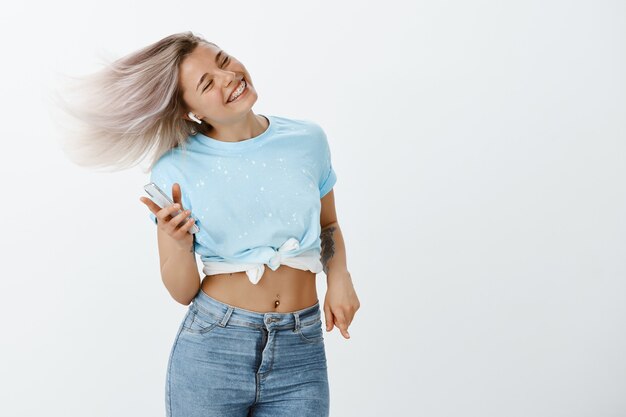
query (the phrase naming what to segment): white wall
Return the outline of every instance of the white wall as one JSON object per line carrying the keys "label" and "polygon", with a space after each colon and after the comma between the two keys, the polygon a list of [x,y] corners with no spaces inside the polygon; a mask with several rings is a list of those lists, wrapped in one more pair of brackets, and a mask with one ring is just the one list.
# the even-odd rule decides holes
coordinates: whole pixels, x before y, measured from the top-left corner
{"label": "white wall", "polygon": [[[101,54],[119,57],[175,32],[191,30],[221,45],[245,64],[260,94],[254,112],[314,119],[327,131],[338,181],[334,189],[338,214],[347,247],[348,266],[361,302],[346,341],[336,329],[326,335],[333,416],[602,417],[626,415],[626,215],[626,7],[623,1],[388,1],[377,3],[356,1],[268,2],[84,2],[14,2],[2,8],[2,146],[0,171],[3,177],[0,298],[3,416],[164,416],[164,378],[169,349],[186,308],[172,300],[160,280],[155,228],[139,198],[148,177],[139,168],[113,174],[96,173],[73,165],[59,149],[44,99],[59,72],[78,76],[95,70]],[[324,298],[325,282],[321,273],[317,280],[321,302]]]}

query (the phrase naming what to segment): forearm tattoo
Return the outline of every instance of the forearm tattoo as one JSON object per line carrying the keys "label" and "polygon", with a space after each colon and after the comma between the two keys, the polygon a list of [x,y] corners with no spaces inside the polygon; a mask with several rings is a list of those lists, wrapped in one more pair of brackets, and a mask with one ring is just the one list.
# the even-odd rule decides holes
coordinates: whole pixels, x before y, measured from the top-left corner
{"label": "forearm tattoo", "polygon": [[336,226],[332,226],[322,229],[320,237],[321,239],[321,260],[323,267],[324,274],[328,274],[328,263],[333,257],[335,252],[334,243],[334,239],[333,234],[336,229]]}

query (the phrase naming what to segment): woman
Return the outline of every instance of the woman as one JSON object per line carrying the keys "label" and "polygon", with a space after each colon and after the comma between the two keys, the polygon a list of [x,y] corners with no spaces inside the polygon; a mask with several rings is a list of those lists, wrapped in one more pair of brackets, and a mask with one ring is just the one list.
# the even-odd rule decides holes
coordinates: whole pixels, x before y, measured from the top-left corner
{"label": "woman", "polygon": [[[87,123],[77,138],[90,137],[90,141],[73,148],[78,164],[127,165],[153,145],[157,151],[151,169],[151,181],[170,194],[175,204],[162,208],[146,197],[141,198],[156,223],[162,279],[173,299],[189,307],[179,329],[169,357],[166,385],[166,410],[168,416],[273,416],[329,416],[329,389],[321,314],[316,288],[316,273],[324,271],[327,277],[327,290],[323,306],[327,332],[336,326],[344,338],[349,338],[348,327],[360,305],[346,265],[345,246],[335,211],[333,186],[336,181],[326,136],[318,125],[310,121],[253,113],[252,108],[258,97],[248,71],[234,56],[191,32],[172,35],[120,60],[79,88],[89,96],[88,109],[68,109]],[[195,255],[200,254],[205,275],[201,282]],[[195,224],[199,231],[189,233]]]}

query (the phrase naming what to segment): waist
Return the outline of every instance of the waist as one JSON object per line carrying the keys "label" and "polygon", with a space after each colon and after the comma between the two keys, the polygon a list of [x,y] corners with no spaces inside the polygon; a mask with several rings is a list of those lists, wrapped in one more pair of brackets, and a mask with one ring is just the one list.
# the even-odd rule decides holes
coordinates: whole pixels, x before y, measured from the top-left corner
{"label": "waist", "polygon": [[275,271],[268,268],[265,272],[262,281],[257,285],[251,284],[245,271],[207,275],[202,280],[201,289],[205,294],[226,304],[243,309],[258,312],[289,312],[299,310],[311,306],[317,302],[316,279],[316,274],[310,271],[293,268],[283,264]]}
{"label": "waist", "polygon": [[233,310],[228,318],[229,323],[256,328],[262,328],[271,323],[276,328],[293,328],[295,323],[294,315],[298,315],[300,322],[309,323],[321,318],[321,310],[317,299],[315,303],[305,307],[286,312],[280,312],[272,311],[272,316],[267,314],[271,312],[261,312],[248,310],[225,303],[208,295],[200,290],[194,299],[190,308],[209,319],[223,319],[232,306]]}

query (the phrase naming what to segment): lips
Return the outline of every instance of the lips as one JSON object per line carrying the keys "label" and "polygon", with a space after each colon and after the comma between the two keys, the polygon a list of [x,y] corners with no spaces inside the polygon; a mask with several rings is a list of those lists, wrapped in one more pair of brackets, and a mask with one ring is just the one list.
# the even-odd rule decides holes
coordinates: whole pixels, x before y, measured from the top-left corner
{"label": "lips", "polygon": [[[241,79],[239,79],[235,87],[232,89],[231,90],[227,96],[226,102],[228,103],[229,98],[231,97],[234,92],[238,89],[241,84],[242,80],[244,80],[243,76]],[[246,86],[244,87],[246,88],[248,87],[247,83],[249,82],[245,81]]]}

